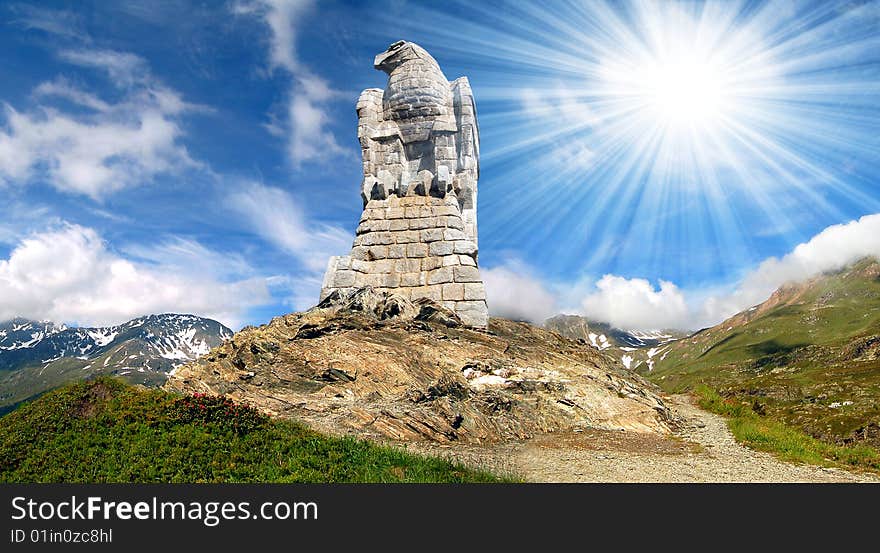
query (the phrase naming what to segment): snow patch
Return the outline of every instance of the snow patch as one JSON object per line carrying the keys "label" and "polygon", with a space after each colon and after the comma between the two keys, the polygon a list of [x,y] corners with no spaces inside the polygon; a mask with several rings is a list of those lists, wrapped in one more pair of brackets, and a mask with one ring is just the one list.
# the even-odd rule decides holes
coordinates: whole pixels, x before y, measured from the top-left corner
{"label": "snow patch", "polygon": [[87,331],[88,336],[93,340],[96,346],[101,347],[108,345],[113,341],[119,332],[109,328],[107,329],[95,329]]}

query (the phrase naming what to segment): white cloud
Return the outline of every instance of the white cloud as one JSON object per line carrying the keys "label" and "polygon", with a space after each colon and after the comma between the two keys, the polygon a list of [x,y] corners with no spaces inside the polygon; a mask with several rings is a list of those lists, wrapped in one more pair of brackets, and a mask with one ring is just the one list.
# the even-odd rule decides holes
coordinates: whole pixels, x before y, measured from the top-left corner
{"label": "white cloud", "polygon": [[125,113],[122,117],[102,116],[83,120],[49,109],[39,113],[20,113],[7,105],[5,111],[6,126],[0,133],[0,179],[10,182],[25,182],[42,173],[54,187],[62,191],[82,194],[98,199],[117,190],[148,181],[158,174],[177,170],[193,164],[184,147],[176,143],[181,131],[178,124],[155,106],[144,106]]}
{"label": "white cloud", "polygon": [[299,167],[303,162],[329,159],[342,155],[350,155],[349,151],[339,145],[334,135],[326,128],[330,120],[325,103],[342,94],[329,88],[324,80],[313,75],[298,76],[290,98],[288,110],[289,110],[290,134],[288,145],[288,154],[294,166]]}
{"label": "white cloud", "polygon": [[254,182],[238,183],[235,191],[229,194],[226,203],[229,208],[244,218],[245,222],[257,235],[298,260],[304,271],[289,283],[294,295],[293,306],[298,309],[308,308],[317,303],[323,274],[330,256],[342,254],[350,249],[353,238],[350,233],[338,227],[310,220],[290,194],[281,189]]}
{"label": "white cloud", "polygon": [[29,30],[36,30],[67,39],[72,39],[83,42],[90,42],[90,38],[84,29],[82,19],[80,15],[70,11],[46,9],[24,4],[14,4],[10,6],[10,10],[15,16],[10,22]]}
{"label": "white cloud", "polygon": [[64,79],[60,78],[53,81],[43,82],[35,88],[33,94],[39,98],[59,98],[67,100],[75,104],[101,112],[106,112],[111,110],[111,105],[95,95],[82,90],[74,86]]}
{"label": "white cloud", "polygon": [[266,279],[237,274],[222,263],[222,256],[195,243],[181,240],[158,246],[154,253],[142,248],[140,253],[153,258],[156,262],[136,262],[112,252],[94,229],[66,224],[57,228],[34,234],[22,240],[5,260],[0,260],[0,320],[18,316],[91,325],[116,324],[144,314],[167,312],[186,312],[211,317],[237,329],[249,308],[270,302]]}
{"label": "white cloud", "polygon": [[[42,178],[59,190],[100,199],[114,191],[144,183],[163,173],[177,173],[196,164],[179,140],[183,133],[179,120],[180,113],[195,107],[186,104],[176,92],[148,79],[141,59],[128,54],[105,51],[79,51],[62,55],[66,60],[107,70],[117,84],[139,82],[114,103],[108,102],[63,80],[44,82],[34,90],[34,97],[44,101],[44,105],[29,112],[19,112],[8,104],[4,106],[5,125],[0,126],[0,183],[26,184],[35,179]],[[53,99],[62,99],[90,109],[64,111],[52,105]]]}
{"label": "white cloud", "polygon": [[269,51],[270,68],[283,68],[292,73],[296,72],[299,68],[296,51],[297,24],[306,12],[315,4],[314,0],[246,0],[233,4],[233,12],[240,15],[255,15],[264,19],[270,30],[271,36]]}
{"label": "white cloud", "polygon": [[331,120],[328,111],[328,103],[347,95],[330,87],[326,80],[314,74],[297,58],[296,51],[297,32],[303,18],[314,5],[313,0],[253,0],[234,4],[233,10],[236,14],[260,17],[270,29],[269,54],[269,69],[281,69],[291,75],[291,87],[287,101],[286,120],[288,139],[288,156],[292,164],[298,168],[305,162],[326,161],[341,155],[350,155],[349,150],[340,146],[333,133],[327,127]]}
{"label": "white cloud", "polygon": [[514,260],[509,260],[499,266],[491,268],[482,267],[480,273],[485,285],[489,310],[492,315],[517,320],[524,320],[535,323],[540,323],[558,312],[556,298],[540,281],[524,263]]}
{"label": "white cloud", "polygon": [[607,274],[595,282],[580,282],[552,287],[552,293],[521,264],[497,269],[482,269],[493,314],[539,322],[554,314],[557,305],[568,306],[575,302],[584,316],[622,328],[637,330],[660,329],[682,329],[691,330],[714,325],[735,314],[764,301],[778,288],[787,283],[804,281],[824,273],[841,269],[865,257],[872,256],[880,259],[880,214],[872,214],[847,223],[828,227],[781,258],[772,257],[765,260],[733,286],[710,289],[681,289],[673,283],[661,280],[658,288],[646,279]]}
{"label": "white cloud", "polygon": [[71,64],[105,71],[116,86],[131,86],[137,81],[143,81],[148,79],[149,73],[148,65],[144,59],[131,53],[108,50],[86,49],[64,50],[58,53],[60,58]]}
{"label": "white cloud", "polygon": [[764,301],[776,289],[785,283],[802,281],[826,272],[840,269],[864,257],[871,256],[880,258],[880,214],[872,214],[847,223],[829,226],[808,241],[799,245],[791,252],[780,259],[775,257],[768,258],[754,270],[746,275],[738,286],[731,293],[710,295],[698,309],[700,322],[714,324],[742,310]]}
{"label": "white cloud", "polygon": [[659,291],[648,280],[636,278],[630,279],[609,274],[602,277],[595,285],[596,290],[582,299],[583,313],[591,319],[608,323],[616,327],[628,329],[650,328],[654,329],[677,328],[688,321],[689,311],[684,295],[674,284],[661,280]]}
{"label": "white cloud", "polygon": [[328,257],[349,250],[353,239],[350,233],[338,227],[309,220],[290,194],[284,190],[254,182],[243,182],[227,198],[227,206],[244,217],[247,223],[255,233],[282,250],[298,258],[309,271],[322,271],[326,266]]}

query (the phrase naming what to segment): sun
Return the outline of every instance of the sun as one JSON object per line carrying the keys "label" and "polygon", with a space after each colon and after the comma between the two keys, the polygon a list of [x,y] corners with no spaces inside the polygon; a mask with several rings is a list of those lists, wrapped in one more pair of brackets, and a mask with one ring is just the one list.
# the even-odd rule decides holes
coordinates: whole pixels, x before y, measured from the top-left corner
{"label": "sun", "polygon": [[770,57],[758,38],[742,30],[734,33],[724,19],[707,17],[697,18],[676,9],[665,12],[652,12],[642,20],[639,38],[606,50],[599,62],[595,92],[600,97],[603,108],[622,129],[636,137],[647,136],[658,137],[660,147],[672,141],[679,148],[684,142],[703,145],[709,137],[718,138],[741,123],[755,104],[755,98],[768,91],[773,84]]}
{"label": "sun", "polygon": [[725,90],[724,70],[710,60],[703,59],[697,54],[682,53],[663,59],[653,59],[645,61],[635,69],[632,94],[642,100],[658,122],[669,128],[697,128],[717,125],[731,108]]}

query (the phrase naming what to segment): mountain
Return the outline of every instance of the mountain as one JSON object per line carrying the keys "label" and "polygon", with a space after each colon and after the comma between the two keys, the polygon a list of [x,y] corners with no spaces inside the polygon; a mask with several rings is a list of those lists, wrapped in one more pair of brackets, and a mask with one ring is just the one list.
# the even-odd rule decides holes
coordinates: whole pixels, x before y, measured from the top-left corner
{"label": "mountain", "polygon": [[665,330],[643,331],[626,330],[615,328],[608,324],[594,321],[579,315],[560,314],[544,321],[543,326],[568,338],[589,344],[619,360],[625,368],[633,370],[644,368],[652,370],[656,361],[668,352],[670,343],[687,335],[678,331]]}
{"label": "mountain", "polygon": [[175,368],[202,355],[232,336],[232,330],[215,321],[190,315],[165,314],[142,317],[117,326],[98,328],[70,327],[53,323],[16,319],[0,323],[0,410],[69,381],[104,374],[117,375],[132,383],[150,385],[160,385]]}
{"label": "mountain", "polygon": [[732,401],[746,401],[756,411],[802,429],[815,437],[836,443],[865,443],[880,448],[880,282],[880,263],[874,259],[864,259],[840,271],[824,274],[805,282],[785,285],[774,292],[768,300],[736,315],[718,325],[671,344],[669,352],[656,363],[655,371],[645,375],[668,391],[687,390],[700,383],[708,385]]}
{"label": "mountain", "polygon": [[364,287],[346,295],[334,292],[312,310],[278,317],[261,327],[247,327],[209,354],[176,370],[164,388],[183,393],[224,394],[277,416],[301,420],[320,431],[406,441],[458,442],[476,444],[531,437],[538,433],[589,428],[665,435],[677,417],[658,395],[656,387],[589,346],[529,324],[491,318],[487,329],[467,328],[455,313],[427,299],[413,300]]}

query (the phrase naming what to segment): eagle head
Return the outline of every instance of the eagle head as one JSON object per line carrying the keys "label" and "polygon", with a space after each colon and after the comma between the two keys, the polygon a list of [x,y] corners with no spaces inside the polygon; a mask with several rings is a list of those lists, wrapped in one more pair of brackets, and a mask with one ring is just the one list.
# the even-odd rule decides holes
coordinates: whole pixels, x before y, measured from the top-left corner
{"label": "eagle head", "polygon": [[391,44],[386,51],[379,54],[375,57],[374,64],[374,68],[378,69],[390,75],[392,71],[405,62],[417,58],[423,57],[420,53],[425,51],[420,47],[410,42],[400,40]]}

